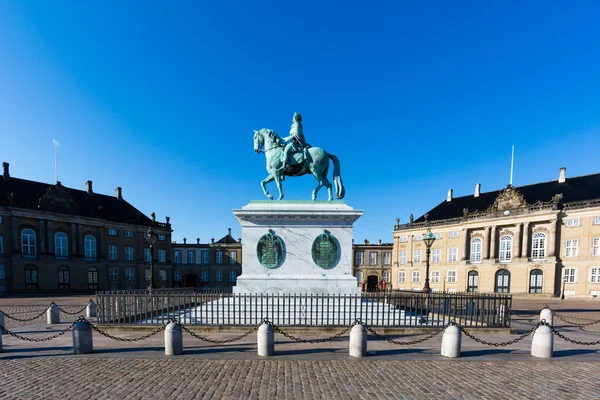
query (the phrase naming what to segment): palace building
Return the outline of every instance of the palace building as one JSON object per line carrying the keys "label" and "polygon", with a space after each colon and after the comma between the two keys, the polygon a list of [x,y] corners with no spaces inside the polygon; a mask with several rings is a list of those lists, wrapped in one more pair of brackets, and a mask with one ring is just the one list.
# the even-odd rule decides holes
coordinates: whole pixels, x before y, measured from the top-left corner
{"label": "palace building", "polygon": [[563,291],[566,297],[595,297],[600,294],[600,174],[566,178],[566,168],[561,168],[559,178],[554,181],[516,187],[508,186],[504,189],[490,192],[481,192],[481,185],[477,184],[472,195],[454,198],[451,188],[445,200],[420,217],[405,224],[396,223],[394,230],[392,277],[393,287],[403,290],[419,290],[423,288],[426,270],[426,246],[422,239],[428,228],[437,237],[430,250],[430,285],[433,291],[464,292],[498,292],[528,294],[532,296],[559,296]]}
{"label": "palace building", "polygon": [[353,244],[354,261],[352,274],[357,278],[357,285],[362,288],[362,291],[375,291],[391,288],[392,258],[393,243],[384,243],[380,240],[376,243],[371,243],[366,239],[363,244]]}
{"label": "palace building", "polygon": [[[3,174],[0,180],[0,294],[51,292],[92,292],[98,290],[127,289],[140,289],[149,287],[151,258],[154,260],[154,279],[156,287],[173,287],[173,274],[171,260],[171,227],[168,216],[165,223],[157,222],[153,214],[152,220],[122,198],[122,189],[118,187],[114,196],[94,193],[91,180],[86,183],[86,190],[79,190],[65,187],[59,182],[51,184],[21,179],[10,176],[9,163],[3,163]],[[152,253],[144,236],[151,225],[156,235]]]}

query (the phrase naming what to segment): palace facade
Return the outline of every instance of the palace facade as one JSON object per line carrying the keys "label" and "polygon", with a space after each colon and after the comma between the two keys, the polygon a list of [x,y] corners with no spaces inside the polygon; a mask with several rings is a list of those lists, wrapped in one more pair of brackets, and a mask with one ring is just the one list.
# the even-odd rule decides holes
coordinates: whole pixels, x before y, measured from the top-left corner
{"label": "palace facade", "polygon": [[230,227],[227,234],[219,240],[211,239],[211,243],[200,243],[200,238],[196,239],[196,243],[188,243],[186,238],[182,244],[173,243],[174,278],[176,287],[195,287],[221,289],[228,289],[236,285],[237,276],[241,275],[242,255],[241,239],[235,240],[231,235]]}
{"label": "palace facade", "polygon": [[566,297],[595,297],[600,294],[600,174],[566,178],[566,168],[561,168],[559,178],[554,181],[516,187],[509,186],[499,191],[481,192],[481,185],[477,184],[472,195],[454,198],[450,188],[446,200],[415,220],[403,225],[397,220],[394,229],[392,280],[394,288],[419,291],[424,286],[426,267],[426,246],[422,239],[428,228],[437,238],[431,247],[430,264],[430,285],[433,291],[464,292],[497,292],[527,294],[534,296],[559,296],[563,290]]}
{"label": "palace facade", "polygon": [[391,289],[392,259],[393,243],[384,243],[380,240],[374,244],[365,239],[364,244],[353,244],[354,261],[352,273],[357,279],[358,286],[362,288],[362,291],[373,291],[387,289]]}
{"label": "palace facade", "polygon": [[[173,287],[173,276],[171,260],[171,227],[168,216],[166,224],[146,216],[123,198],[122,189],[118,187],[114,196],[94,193],[91,180],[86,183],[86,191],[64,187],[60,182],[50,184],[21,179],[10,176],[9,163],[3,163],[3,174],[0,180],[0,294],[51,292],[92,292],[98,290],[147,288],[150,280],[150,260],[154,259],[154,279],[157,287]],[[152,254],[144,236],[151,225],[157,235]]]}

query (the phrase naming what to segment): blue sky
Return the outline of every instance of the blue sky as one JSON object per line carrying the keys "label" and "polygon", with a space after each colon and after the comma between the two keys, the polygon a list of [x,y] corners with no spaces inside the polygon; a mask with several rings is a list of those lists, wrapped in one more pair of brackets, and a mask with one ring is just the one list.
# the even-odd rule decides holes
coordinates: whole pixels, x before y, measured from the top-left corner
{"label": "blue sky", "polygon": [[[600,4],[596,2],[525,1],[457,2],[336,2],[306,1],[299,3],[276,1],[156,2],[113,1],[68,3],[5,1],[0,3],[0,161],[10,162],[12,176],[54,183],[53,138],[59,142],[59,180],[66,186],[84,189],[86,180],[93,180],[95,192],[110,194],[120,185],[126,199],[145,213],[156,212],[160,220],[170,215],[176,240],[221,238],[230,226],[237,238],[241,230],[231,211],[263,196],[259,183],[266,176],[264,156],[253,154],[252,130],[267,127],[285,134],[295,111],[303,113],[306,141],[336,154],[341,161],[347,204],[365,212],[355,226],[355,240],[390,241],[396,216],[407,222],[410,213],[418,216],[445,199],[448,187],[458,196],[471,194],[477,182],[484,191],[502,189],[509,181],[511,145],[515,145],[514,185],[558,179],[559,167],[567,166],[567,177],[599,172],[600,102]],[[317,182],[309,176],[284,181],[285,199],[308,199]]]}

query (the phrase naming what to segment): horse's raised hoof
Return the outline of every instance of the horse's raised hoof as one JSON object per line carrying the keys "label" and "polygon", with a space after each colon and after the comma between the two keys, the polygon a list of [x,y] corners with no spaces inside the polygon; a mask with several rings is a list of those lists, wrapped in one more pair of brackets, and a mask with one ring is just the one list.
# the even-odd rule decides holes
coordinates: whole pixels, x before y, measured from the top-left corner
{"label": "horse's raised hoof", "polygon": [[268,194],[267,196],[271,201],[273,198],[274,197],[270,194]]}

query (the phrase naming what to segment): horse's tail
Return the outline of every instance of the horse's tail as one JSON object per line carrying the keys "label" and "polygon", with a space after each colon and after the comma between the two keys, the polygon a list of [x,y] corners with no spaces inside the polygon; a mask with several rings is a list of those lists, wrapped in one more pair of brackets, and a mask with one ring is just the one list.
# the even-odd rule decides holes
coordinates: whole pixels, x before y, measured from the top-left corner
{"label": "horse's tail", "polygon": [[328,153],[329,158],[333,161],[334,167],[333,173],[333,177],[336,188],[336,199],[343,199],[345,195],[345,189],[342,180],[340,168],[340,162],[337,156],[331,153]]}

